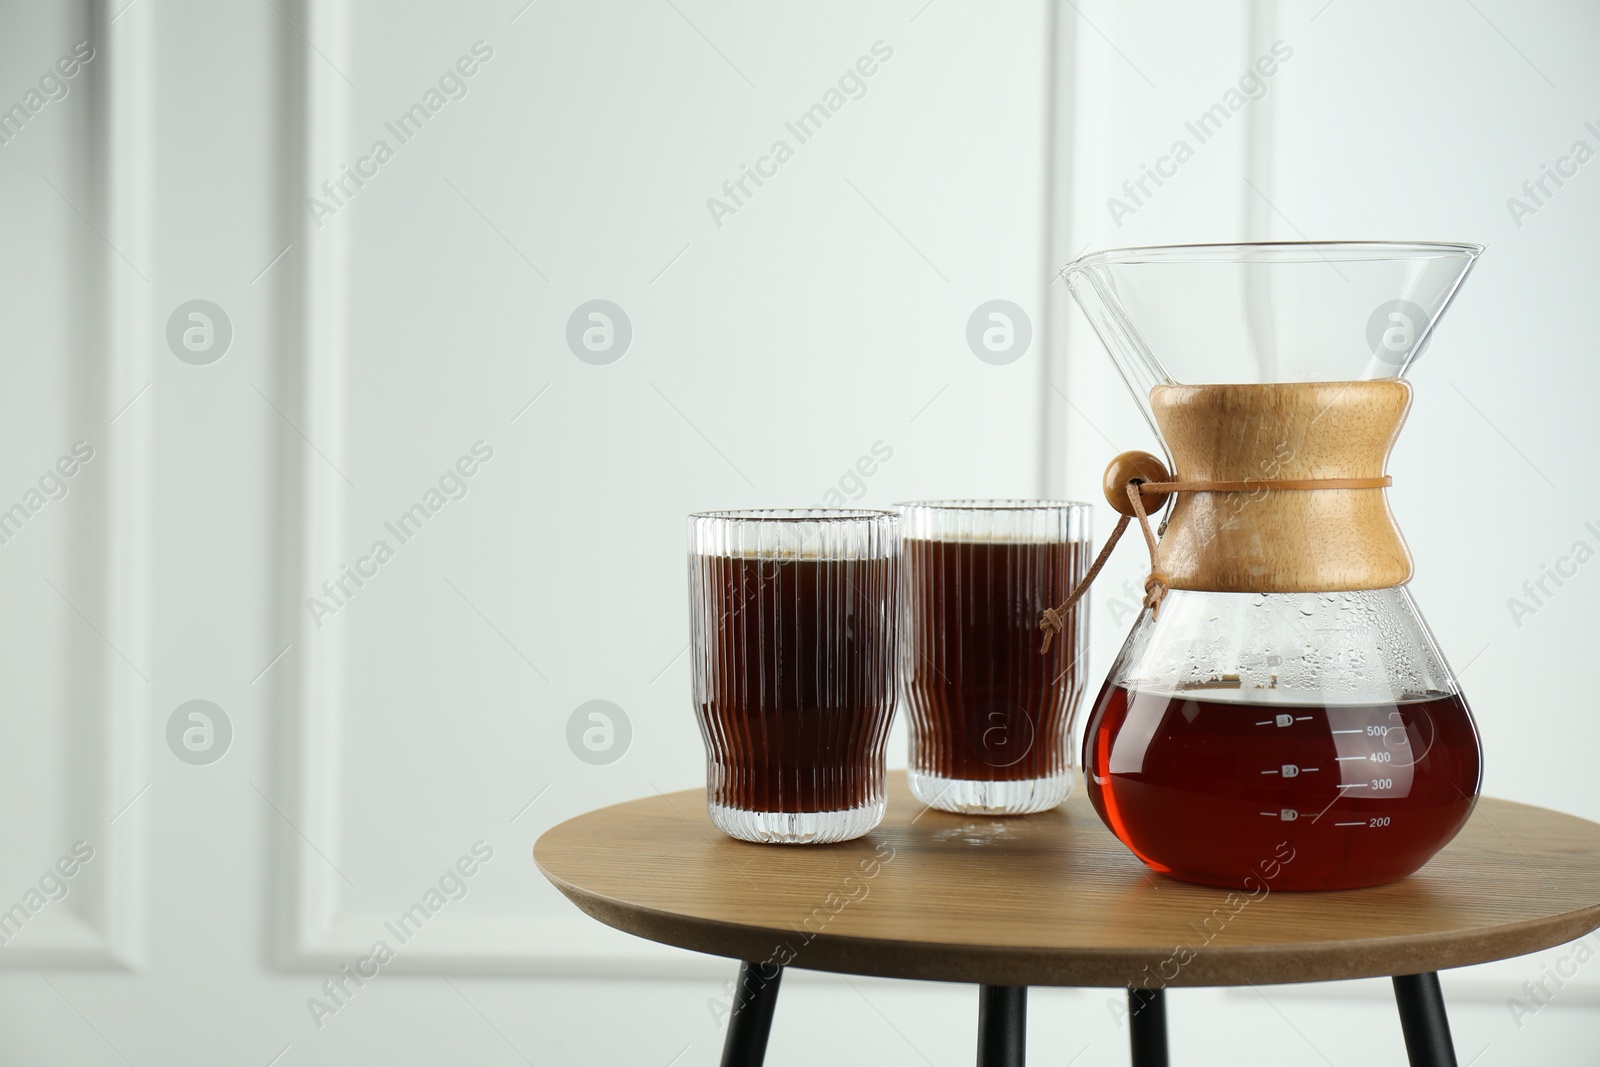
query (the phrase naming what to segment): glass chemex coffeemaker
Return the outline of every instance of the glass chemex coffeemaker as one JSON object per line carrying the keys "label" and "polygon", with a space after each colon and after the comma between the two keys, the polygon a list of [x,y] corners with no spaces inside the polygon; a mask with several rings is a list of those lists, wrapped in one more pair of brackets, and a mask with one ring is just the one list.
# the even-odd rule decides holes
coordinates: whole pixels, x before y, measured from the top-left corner
{"label": "glass chemex coffeemaker", "polygon": [[[1268,882],[1272,889],[1345,889],[1391,882],[1415,871],[1453,838],[1471,813],[1481,782],[1481,758],[1476,728],[1458,684],[1405,587],[1414,566],[1387,504],[1385,464],[1412,401],[1408,373],[1482,248],[1470,244],[1337,242],[1175,246],[1116,250],[1084,255],[1061,273],[1162,442],[1166,463],[1147,453],[1124,453],[1106,473],[1106,497],[1123,516],[1117,533],[1138,522],[1152,561],[1144,606],[1093,707],[1082,741],[1088,796],[1110,830],[1151,869],[1188,881],[1230,887]],[[1061,616],[1048,611],[1041,623],[1047,642]]]}

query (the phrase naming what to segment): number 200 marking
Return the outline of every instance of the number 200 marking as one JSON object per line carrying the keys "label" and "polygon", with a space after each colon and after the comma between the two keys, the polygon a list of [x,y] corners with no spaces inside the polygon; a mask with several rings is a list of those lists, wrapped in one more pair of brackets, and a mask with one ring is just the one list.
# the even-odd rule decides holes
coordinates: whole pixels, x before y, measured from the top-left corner
{"label": "number 200 marking", "polygon": [[1377,828],[1378,827],[1387,827],[1390,823],[1390,817],[1385,816],[1373,817],[1369,819],[1369,827]]}

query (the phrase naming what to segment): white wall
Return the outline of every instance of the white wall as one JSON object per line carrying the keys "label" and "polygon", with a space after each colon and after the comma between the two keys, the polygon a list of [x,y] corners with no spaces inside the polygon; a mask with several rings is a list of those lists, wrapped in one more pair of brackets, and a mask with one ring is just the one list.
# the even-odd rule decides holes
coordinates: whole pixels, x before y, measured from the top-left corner
{"label": "white wall", "polygon": [[[1600,207],[1586,168],[1519,229],[1504,202],[1600,117],[1589,8],[1373,4],[1073,5],[608,3],[265,4],[113,0],[6,10],[0,34],[0,103],[9,104],[80,39],[97,58],[0,153],[12,387],[0,403],[0,502],[9,505],[80,438],[96,456],[0,553],[9,742],[0,756],[0,902],[10,904],[79,839],[97,855],[0,955],[0,1062],[108,1063],[715,1063],[721,1035],[704,1007],[732,966],[634,940],[583,918],[536,874],[527,851],[546,826],[604,803],[700,783],[700,744],[688,709],[682,515],[697,507],[818,502],[837,489],[873,506],[919,496],[1065,493],[1093,500],[1104,459],[1149,437],[1053,270],[1087,246],[1309,236],[1475,239],[1491,246],[1417,371],[1418,405],[1395,458],[1395,507],[1419,560],[1416,594],[1467,685],[1486,740],[1489,791],[1600,818],[1586,755],[1597,739],[1574,661],[1596,634],[1577,578],[1518,628],[1504,603],[1595,522],[1581,289],[1595,274],[1581,247]],[[1175,994],[1171,1011],[1185,1061],[1402,1062],[1398,1027],[1381,982],[1309,989]],[[968,1061],[976,1027],[973,989],[793,974],[783,995],[770,1060]],[[1519,1030],[1504,1003],[1542,969],[1533,957],[1445,977],[1463,1063],[1587,1063],[1600,1023],[1600,981],[1586,971]],[[1267,93],[1119,228],[1104,202],[1276,39],[1295,49]],[[306,1002],[478,840],[495,850],[468,890],[320,1029]],[[1126,1044],[1096,990],[1035,991],[1031,1042],[1038,1062],[1122,1063]],[[1023,307],[1035,341],[1016,363],[991,367],[966,347],[967,316],[993,298]],[[568,317],[595,298],[624,308],[634,336],[621,360],[592,366],[566,347]],[[221,705],[233,732],[224,758],[193,766],[168,749],[168,717],[193,698]],[[623,708],[633,735],[622,759],[594,767],[567,748],[568,717],[595,698]],[[220,361],[194,366],[168,349],[167,318],[195,298],[223,308],[233,339]],[[385,529],[481,440],[494,454],[408,544]],[[806,144],[784,129],[880,41],[893,54]],[[480,40],[493,51],[412,141],[385,129]],[[705,203],[780,137],[795,154],[719,226]],[[305,602],[382,537],[396,552],[346,603],[314,620]],[[305,201],[382,138],[396,151],[354,195],[313,221]],[[1134,550],[1119,555],[1095,610],[1096,674],[1122,639],[1114,589],[1139,566]],[[858,483],[846,475],[879,441],[893,456]]]}

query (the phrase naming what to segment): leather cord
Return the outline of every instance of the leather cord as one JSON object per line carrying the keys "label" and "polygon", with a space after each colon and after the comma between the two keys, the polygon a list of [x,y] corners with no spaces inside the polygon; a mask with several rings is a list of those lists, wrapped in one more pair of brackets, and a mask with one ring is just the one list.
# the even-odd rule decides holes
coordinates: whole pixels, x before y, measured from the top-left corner
{"label": "leather cord", "polygon": [[[1145,592],[1144,605],[1150,609],[1153,617],[1159,617],[1159,607],[1170,587],[1159,567],[1158,542],[1149,522],[1142,496],[1192,492],[1252,492],[1260,490],[1308,491],[1346,489],[1380,489],[1392,486],[1392,476],[1382,477],[1310,479],[1248,479],[1240,481],[1190,481],[1148,482],[1133,480],[1127,484],[1127,494],[1143,535],[1150,558],[1150,570],[1144,584]],[[1047,654],[1056,634],[1064,632],[1066,613],[1083,597],[1108,560],[1113,549],[1129,525],[1130,517],[1123,515],[1087,573],[1061,605],[1043,611],[1039,625],[1044,634],[1040,653]]]}

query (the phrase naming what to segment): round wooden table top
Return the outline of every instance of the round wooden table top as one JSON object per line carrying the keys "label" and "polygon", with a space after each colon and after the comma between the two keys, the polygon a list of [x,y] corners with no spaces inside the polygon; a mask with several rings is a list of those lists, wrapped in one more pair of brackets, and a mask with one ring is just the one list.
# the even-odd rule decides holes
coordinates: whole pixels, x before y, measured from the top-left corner
{"label": "round wooden table top", "polygon": [[1352,891],[1243,893],[1186,884],[1149,872],[1103,826],[1078,787],[1068,802],[1050,813],[1008,818],[955,815],[925,808],[910,795],[903,771],[890,774],[887,815],[877,830],[852,842],[822,846],[760,845],[733,840],[712,828],[701,789],[659,795],[590,812],[551,828],[535,844],[534,857],[544,875],[589,916],[634,935],[704,953],[832,972],[1000,985],[1191,986],[1314,981],[1417,973],[1511,957],[1565,943],[1600,926],[1600,824],[1509,801],[1482,798],[1464,831],[1420,872],[1392,885]]}

